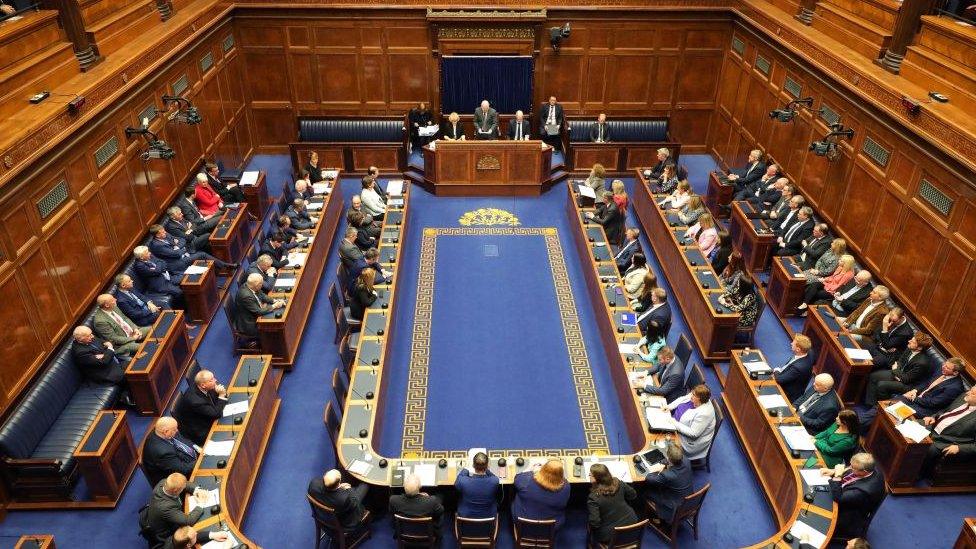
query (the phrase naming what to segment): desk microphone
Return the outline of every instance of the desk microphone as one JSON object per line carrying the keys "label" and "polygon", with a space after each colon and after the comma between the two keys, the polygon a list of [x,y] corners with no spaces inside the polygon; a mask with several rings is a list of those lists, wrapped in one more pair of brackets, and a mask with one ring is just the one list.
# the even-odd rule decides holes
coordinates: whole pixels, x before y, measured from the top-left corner
{"label": "desk microphone", "polygon": [[617,451],[618,461],[622,460],[621,450],[622,451],[620,435],[620,431],[618,428],[616,432]]}
{"label": "desk microphone", "polygon": [[379,359],[373,359],[372,363],[368,363],[358,356],[357,352],[357,361],[364,365],[370,367],[373,375],[376,376],[376,367],[379,363]]}
{"label": "desk microphone", "polygon": [[373,399],[373,393],[368,391],[365,396],[361,394],[350,384],[349,389],[358,397],[363,400],[367,401],[365,405],[366,410],[370,410],[369,400]]}
{"label": "desk microphone", "polygon": [[251,366],[252,368],[251,360],[247,360],[248,368],[248,378],[247,383],[248,387],[247,394],[247,400],[250,401],[253,395],[252,389],[256,384],[257,380],[252,377]]}

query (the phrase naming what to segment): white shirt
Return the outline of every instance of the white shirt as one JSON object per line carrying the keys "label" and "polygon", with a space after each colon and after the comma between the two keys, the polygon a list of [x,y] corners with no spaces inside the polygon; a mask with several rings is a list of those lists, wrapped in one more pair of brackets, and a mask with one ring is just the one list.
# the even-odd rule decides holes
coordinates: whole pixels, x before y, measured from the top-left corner
{"label": "white shirt", "polygon": [[856,284],[854,286],[839,296],[838,295],[837,301],[847,299],[863,287]]}
{"label": "white shirt", "polygon": [[876,308],[881,303],[879,302],[875,303],[871,303],[867,305],[862,313],[858,318],[853,324],[854,327],[860,328],[861,324],[868,314]]}

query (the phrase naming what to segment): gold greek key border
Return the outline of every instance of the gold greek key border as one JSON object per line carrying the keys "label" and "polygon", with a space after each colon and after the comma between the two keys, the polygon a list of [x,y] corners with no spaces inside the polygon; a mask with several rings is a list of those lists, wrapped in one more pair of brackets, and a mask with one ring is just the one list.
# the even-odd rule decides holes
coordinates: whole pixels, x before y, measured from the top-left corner
{"label": "gold greek key border", "polygon": [[453,227],[453,228],[424,228],[421,248],[417,292],[402,441],[402,455],[406,457],[429,458],[457,458],[466,456],[466,451],[427,451],[423,449],[427,402],[427,381],[429,374],[430,335],[436,263],[436,241],[438,236],[484,236],[489,235],[544,236],[572,374],[587,448],[492,450],[491,455],[507,455],[516,454],[528,457],[567,457],[596,453],[609,454],[609,443],[606,433],[596,387],[593,378],[565,262],[565,257],[555,228]]}

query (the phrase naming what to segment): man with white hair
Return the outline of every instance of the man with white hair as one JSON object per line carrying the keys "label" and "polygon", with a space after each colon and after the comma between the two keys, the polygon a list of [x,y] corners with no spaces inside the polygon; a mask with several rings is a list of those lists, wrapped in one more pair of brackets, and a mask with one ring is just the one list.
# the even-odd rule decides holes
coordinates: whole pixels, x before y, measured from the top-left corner
{"label": "man with white hair", "polygon": [[257,322],[258,318],[273,312],[285,306],[285,302],[281,299],[273,300],[261,289],[264,282],[262,275],[253,272],[247,276],[246,283],[239,288],[236,298],[236,327],[239,332],[254,338],[258,337]]}
{"label": "man with white hair", "polygon": [[223,416],[223,411],[228,401],[226,388],[218,382],[212,371],[202,369],[195,375],[193,386],[187,388],[181,396],[177,405],[174,410],[174,416],[182,427],[183,435],[195,444],[200,446],[204,445],[207,436],[215,421]]}
{"label": "man with white hair", "polygon": [[[355,533],[361,525],[362,518],[366,513],[363,503],[368,492],[368,485],[363,483],[353,486],[342,481],[341,473],[336,468],[328,471],[321,477],[314,478],[308,483],[307,493],[313,500],[333,510],[346,535]],[[313,506],[313,511],[320,520],[326,519],[318,508]]]}
{"label": "man with white hair", "polygon": [[657,184],[662,176],[665,166],[672,162],[670,155],[670,150],[666,148],[659,148],[656,152],[656,156],[658,161],[652,169],[648,178],[651,183]]}
{"label": "man with white hair", "polygon": [[841,316],[849,316],[863,302],[868,298],[872,290],[870,283],[872,279],[872,274],[866,269],[860,269],[852,280],[841,286],[835,291],[831,306],[835,312]]}
{"label": "man with white hair", "polygon": [[877,471],[874,457],[868,453],[858,453],[851,457],[850,467],[846,469],[842,462],[832,469],[821,469],[821,474],[830,477],[828,481],[833,500],[838,504],[838,516],[834,533],[835,537],[847,539],[864,535],[872,515],[880,505],[886,494],[886,486],[880,471]]}
{"label": "man with white hair", "polygon": [[134,258],[133,269],[134,273],[147,293],[151,295],[170,296],[172,308],[182,308],[183,298],[183,293],[179,285],[179,279],[172,275],[164,262],[151,256],[148,246],[137,246],[133,252]]}
{"label": "man with white hair", "polygon": [[760,178],[766,172],[766,166],[761,162],[762,152],[757,149],[750,151],[746,165],[742,168],[730,170],[726,176],[729,181],[734,182],[738,187],[749,185]]}
{"label": "man with white hair", "polygon": [[128,361],[116,356],[113,346],[110,342],[97,338],[89,327],[81,325],[74,328],[72,335],[73,340],[71,350],[75,364],[86,379],[92,382],[119,385],[123,390],[122,401],[127,405],[134,405],[126,389],[124,366]]}
{"label": "man with white hair", "polygon": [[524,119],[524,112],[518,109],[515,114],[515,119],[510,122],[509,131],[509,138],[513,140],[527,140],[531,139],[531,130],[529,121]]}
{"label": "man with white hair", "polygon": [[834,422],[841,408],[841,402],[837,394],[833,389],[834,385],[834,380],[830,374],[822,373],[815,377],[812,385],[806,392],[792,403],[802,424],[810,434],[817,434],[824,430]]}
{"label": "man with white hair", "polygon": [[274,284],[277,271],[274,266],[274,260],[270,255],[262,254],[250,266],[248,270],[245,274],[245,279],[252,274],[256,273],[262,276],[263,281],[262,286],[262,290],[267,293],[272,291]]}
{"label": "man with white hair", "polygon": [[474,122],[477,139],[497,139],[499,134],[498,123],[498,114],[496,110],[492,108],[487,100],[483,100],[479,108],[474,111]]}
{"label": "man with white hair", "polygon": [[[847,317],[841,316],[837,317],[838,322],[853,335],[854,339],[858,341],[869,340],[874,331],[880,326],[883,319],[889,312],[886,301],[890,294],[889,290],[884,285],[878,285],[870,290],[867,300],[862,301]],[[866,269],[855,274],[855,279],[863,273],[867,273]],[[868,273],[868,280],[870,280],[870,273]]]}
{"label": "man with white hair", "polygon": [[138,326],[118,309],[116,298],[110,294],[101,294],[96,299],[97,308],[94,314],[93,321],[94,329],[98,336],[108,341],[112,344],[117,355],[133,355],[149,332],[150,326]]}
{"label": "man with white hair", "polygon": [[436,495],[432,496],[421,491],[421,479],[415,474],[409,474],[404,481],[404,494],[391,496],[389,505],[391,513],[411,518],[432,517],[435,531],[439,533],[444,509],[440,497]]}
{"label": "man with white hair", "polygon": [[153,430],[146,439],[142,455],[142,467],[150,483],[154,486],[162,479],[174,473],[180,473],[188,477],[192,472],[200,453],[200,447],[195,445],[179,433],[179,426],[177,420],[169,416],[163,416],[157,420]]}

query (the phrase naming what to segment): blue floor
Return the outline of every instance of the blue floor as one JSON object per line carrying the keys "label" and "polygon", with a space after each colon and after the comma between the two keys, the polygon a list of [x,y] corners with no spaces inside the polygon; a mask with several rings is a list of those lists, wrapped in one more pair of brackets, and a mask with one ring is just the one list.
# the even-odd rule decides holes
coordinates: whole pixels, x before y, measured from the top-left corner
{"label": "blue floor", "polygon": [[[294,369],[284,378],[280,391],[283,403],[243,530],[265,549],[313,547],[314,530],[304,498],[307,481],[336,463],[320,416],[325,402],[331,399],[330,375],[339,362],[332,340],[335,326],[328,313],[327,286],[334,276],[336,261],[333,257],[328,264]],[[696,484],[713,483],[700,520],[700,538],[696,543],[687,532],[679,538],[680,547],[723,548],[741,547],[767,537],[776,531],[767,505],[732,430],[726,426],[716,437],[711,474],[698,473]],[[24,533],[53,533],[60,548],[145,548],[137,533],[136,512],[148,500],[150,488],[138,470],[116,510],[106,511],[12,512],[0,526],[0,547],[13,547],[14,537]],[[976,495],[944,496],[888,497],[874,521],[869,537],[874,547],[950,547],[960,529],[962,518],[974,514]],[[229,354],[230,332],[222,313],[218,312],[197,354],[201,363],[225,380],[238,361]],[[511,198],[500,207],[531,221],[533,226],[560,226],[565,189],[561,183],[542,197],[560,208]],[[787,334],[768,309],[759,321],[756,344],[775,362],[788,355]],[[256,156],[249,169],[265,169],[274,195],[292,170],[287,156]],[[585,534],[585,508],[574,508],[560,537],[560,547],[581,547]],[[457,200],[456,212],[470,211],[498,199],[436,199],[415,188],[416,203],[428,202],[429,208],[443,208]],[[684,155],[680,161],[689,167],[695,189],[703,194],[708,170],[715,166],[708,156]],[[390,521],[383,514],[373,526],[374,536],[364,547],[392,548]],[[578,288],[580,278],[574,278],[574,249],[562,234],[572,284]],[[141,440],[149,420],[139,418],[129,422],[135,436]],[[579,313],[584,333],[595,333],[590,312]],[[511,548],[510,526],[505,518],[499,547]],[[676,308],[673,335],[686,328],[680,309]],[[663,547],[657,536],[645,534],[645,547]],[[709,385],[716,394],[721,387],[710,369],[706,369]],[[347,198],[359,187],[358,181],[343,181]],[[445,547],[454,547],[453,536],[445,526]],[[660,281],[666,284],[657,261],[653,261]],[[578,311],[589,305],[578,300]]]}

